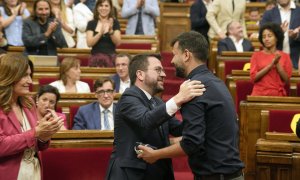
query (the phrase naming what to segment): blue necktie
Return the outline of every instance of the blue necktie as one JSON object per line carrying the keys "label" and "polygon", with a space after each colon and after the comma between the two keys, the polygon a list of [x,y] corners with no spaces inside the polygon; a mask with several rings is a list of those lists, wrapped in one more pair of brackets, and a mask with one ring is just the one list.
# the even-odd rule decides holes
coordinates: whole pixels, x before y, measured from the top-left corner
{"label": "blue necktie", "polygon": [[108,118],[108,114],[109,110],[108,109],[104,109],[106,110],[103,110],[104,118],[104,130],[111,130],[111,129]]}
{"label": "blue necktie", "polygon": [[[163,141],[165,142],[165,140],[163,128],[161,124],[158,128],[160,134]],[[151,108],[154,109],[156,108],[157,104],[157,103],[154,98],[151,98],[150,100]]]}

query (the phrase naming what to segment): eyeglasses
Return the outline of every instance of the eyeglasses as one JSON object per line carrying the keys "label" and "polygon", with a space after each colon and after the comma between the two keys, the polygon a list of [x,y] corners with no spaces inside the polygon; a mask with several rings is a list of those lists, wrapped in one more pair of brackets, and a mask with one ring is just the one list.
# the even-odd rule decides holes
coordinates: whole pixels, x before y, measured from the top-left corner
{"label": "eyeglasses", "polygon": [[102,95],[101,96],[105,94],[105,93],[109,95],[110,95],[115,91],[110,89],[108,90],[101,90],[94,92],[98,95]]}
{"label": "eyeglasses", "polygon": [[165,73],[165,70],[163,68],[159,67],[152,69],[147,69],[150,70],[154,70],[155,71],[160,75],[162,72]]}

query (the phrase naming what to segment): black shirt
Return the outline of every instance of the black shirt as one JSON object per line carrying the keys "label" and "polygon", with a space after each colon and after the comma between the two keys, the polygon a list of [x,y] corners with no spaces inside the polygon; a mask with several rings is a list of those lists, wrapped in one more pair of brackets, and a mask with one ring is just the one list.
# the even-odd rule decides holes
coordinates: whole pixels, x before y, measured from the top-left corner
{"label": "black shirt", "polygon": [[188,79],[195,80],[200,80],[205,86],[206,90],[202,96],[196,98],[182,106],[181,111],[184,121],[183,140],[179,143],[189,158],[189,164],[195,176],[217,174],[215,173],[228,174],[233,173],[243,168],[245,166],[239,157],[238,140],[238,126],[237,117],[234,104],[231,95],[228,90],[228,89],[224,83],[210,72],[205,65],[200,65],[189,74]]}
{"label": "black shirt", "polygon": [[[92,47],[91,54],[94,55],[98,53],[102,53],[111,55],[116,53],[116,47],[115,45],[112,41],[110,37],[109,33],[107,33],[103,35],[102,36],[98,42]],[[86,28],[87,32],[89,30],[93,31],[93,35],[97,34],[97,32],[95,32],[95,28],[96,30],[98,20],[92,20],[88,22],[87,29]],[[113,30],[120,30],[120,26],[118,20],[116,19],[114,19],[113,24]]]}

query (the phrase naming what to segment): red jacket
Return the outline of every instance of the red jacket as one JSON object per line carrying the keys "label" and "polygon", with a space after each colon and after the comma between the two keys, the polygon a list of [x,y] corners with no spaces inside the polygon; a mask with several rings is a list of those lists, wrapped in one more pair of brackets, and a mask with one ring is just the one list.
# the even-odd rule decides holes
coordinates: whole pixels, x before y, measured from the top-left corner
{"label": "red jacket", "polygon": [[4,113],[2,109],[0,109],[0,175],[1,179],[13,180],[17,179],[19,171],[20,165],[24,150],[30,147],[34,147],[38,150],[43,150],[48,148],[49,143],[45,144],[38,141],[35,137],[35,128],[37,121],[36,107],[32,107],[31,109],[25,108],[24,107],[24,111],[30,124],[32,129],[28,131],[24,132],[21,131],[21,127],[19,122],[14,112],[12,110],[7,114]]}

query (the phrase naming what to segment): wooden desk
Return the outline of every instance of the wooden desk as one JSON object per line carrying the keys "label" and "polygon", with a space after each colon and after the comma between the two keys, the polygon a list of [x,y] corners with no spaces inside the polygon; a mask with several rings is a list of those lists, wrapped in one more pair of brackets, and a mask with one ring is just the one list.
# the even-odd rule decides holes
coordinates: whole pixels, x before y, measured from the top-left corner
{"label": "wooden desk", "polygon": [[261,112],[262,110],[279,109],[300,110],[300,97],[272,97],[260,96],[261,97],[254,96],[248,96],[246,101],[242,101],[240,105],[240,122],[239,120],[240,128],[240,151],[241,157],[246,166],[245,171],[245,175],[246,179],[255,179],[256,175],[255,169],[256,171],[255,158],[256,156],[255,145],[258,139],[262,137],[261,132],[262,134]]}
{"label": "wooden desk", "polygon": [[54,135],[51,139],[50,147],[53,148],[80,148],[101,147],[112,147],[114,136],[114,135],[113,131],[101,130],[67,130],[63,131],[60,131],[55,134]]}
{"label": "wooden desk", "polygon": [[276,133],[266,132],[266,139],[258,139],[256,145],[256,179],[271,180],[283,180],[281,179],[290,180],[295,180],[299,179],[300,175],[300,141],[298,137],[294,134],[286,133]]}

